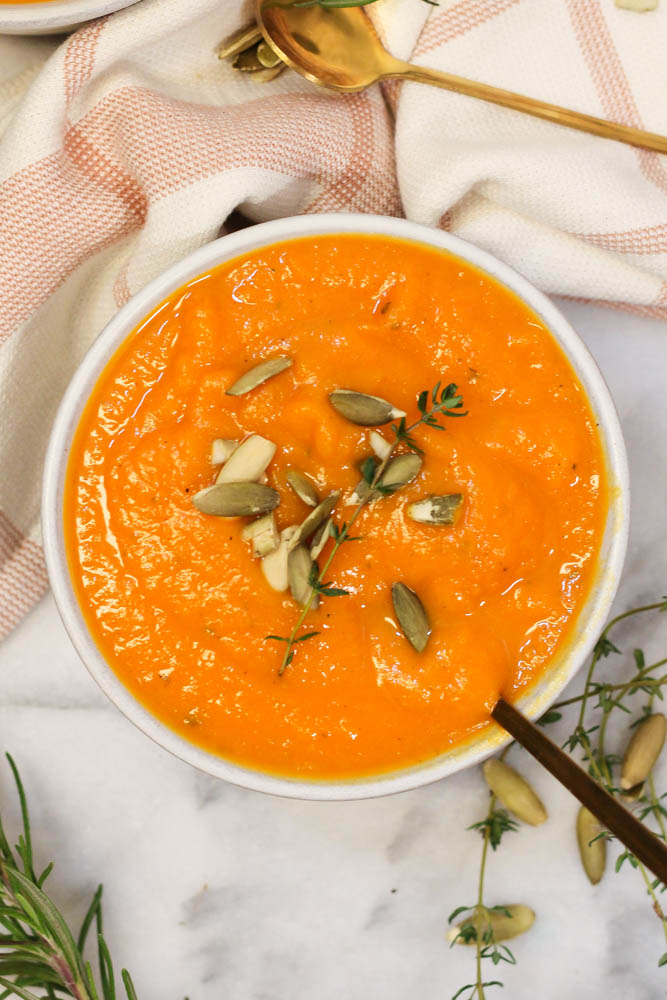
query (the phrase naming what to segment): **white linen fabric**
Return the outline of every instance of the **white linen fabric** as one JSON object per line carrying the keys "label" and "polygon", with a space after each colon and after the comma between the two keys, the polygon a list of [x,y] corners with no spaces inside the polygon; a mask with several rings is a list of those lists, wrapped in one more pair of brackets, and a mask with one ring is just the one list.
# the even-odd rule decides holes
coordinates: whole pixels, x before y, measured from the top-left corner
{"label": "white linen fabric", "polygon": [[[43,592],[47,583],[39,541],[40,470],[54,411],[75,366],[110,316],[137,290],[168,265],[215,236],[234,207],[256,221],[315,210],[395,214],[452,231],[505,259],[548,293],[616,303],[667,319],[667,157],[601,140],[434,88],[389,84],[358,95],[328,94],[288,71],[261,87],[216,59],[217,43],[251,19],[251,4],[234,0],[144,0],[82,28],[65,40],[0,37],[0,636],[7,633]],[[667,135],[667,1],[643,16],[616,8],[611,0],[444,0],[437,8],[417,0],[383,0],[368,9],[382,37],[396,55]]]}

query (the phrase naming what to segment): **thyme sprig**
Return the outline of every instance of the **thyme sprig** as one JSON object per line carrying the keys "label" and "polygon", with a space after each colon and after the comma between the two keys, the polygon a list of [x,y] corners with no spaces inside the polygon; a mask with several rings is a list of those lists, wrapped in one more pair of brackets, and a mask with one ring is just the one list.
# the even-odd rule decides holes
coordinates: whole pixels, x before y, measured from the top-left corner
{"label": "thyme sprig", "polygon": [[[667,674],[656,678],[652,674],[667,662],[667,656],[647,664],[643,649],[633,649],[633,660],[636,671],[627,681],[613,684],[597,680],[596,671],[603,660],[613,655],[622,655],[622,650],[610,639],[610,632],[620,623],[641,614],[652,612],[667,613],[667,596],[659,601],[633,608],[612,618],[603,631],[594,649],[586,676],[582,694],[562,701],[553,706],[554,710],[579,702],[579,711],[575,728],[564,744],[570,751],[580,748],[591,775],[612,794],[622,794],[614,779],[614,772],[621,759],[615,754],[607,751],[607,737],[609,721],[616,710],[632,715],[632,710],[626,701],[639,693],[648,696],[638,717],[628,728],[633,728],[652,712],[655,699],[663,700],[663,688],[667,683]],[[657,880],[653,879],[644,866],[631,852],[623,850],[615,862],[615,872],[621,871],[627,861],[631,867],[639,871],[654,911],[660,922],[667,947],[667,918],[658,899],[658,892],[663,892],[665,887]],[[654,819],[657,825],[656,835],[667,842],[667,828],[665,824],[665,812],[661,802],[665,795],[657,796],[652,773],[645,782],[645,791],[636,805],[641,819]],[[601,713],[600,722],[586,726],[586,711],[592,701],[592,710]],[[659,966],[667,965],[667,950],[658,961]],[[607,831],[602,833],[609,842],[615,840]]]}
{"label": "thyme sprig", "polygon": [[[483,962],[490,960],[494,967],[504,962],[515,966],[517,960],[508,946],[495,942],[493,928],[489,918],[491,913],[499,912],[511,917],[510,912],[503,906],[489,906],[485,904],[485,879],[489,846],[494,851],[499,847],[505,833],[518,831],[518,823],[503,809],[499,809],[497,797],[491,792],[487,812],[484,819],[467,827],[481,834],[483,841],[478,878],[476,904],[459,906],[448,917],[449,924],[464,914],[468,914],[460,925],[460,929],[451,944],[462,943],[475,944],[475,955],[476,977],[474,982],[465,984],[452,996],[451,1000],[485,1000],[485,990],[495,986],[503,988],[501,980],[485,980]],[[508,746],[499,757],[504,759],[510,747]]]}
{"label": "thyme sprig", "polygon": [[[116,1000],[117,994],[115,976],[109,949],[103,935],[102,908],[102,885],[98,887],[87,911],[76,939],[60,912],[43,888],[53,868],[53,863],[48,864],[38,875],[33,852],[30,821],[26,798],[20,775],[12,757],[6,754],[14,778],[21,810],[23,829],[13,850],[0,822],[0,1000],[13,996],[26,1000],[54,1000],[62,996],[82,1000]],[[96,978],[91,963],[83,955],[93,923],[96,931],[98,973]],[[121,976],[127,1000],[138,1000],[129,972],[123,968]],[[35,988],[41,992],[39,997],[33,992]]]}
{"label": "thyme sprig", "polygon": [[[664,689],[667,685],[667,673],[655,675],[659,668],[667,664],[667,656],[648,663],[642,648],[632,650],[633,671],[627,681],[613,683],[597,677],[600,667],[610,657],[622,655],[622,650],[609,636],[619,624],[638,615],[654,612],[667,612],[667,596],[659,601],[633,608],[612,618],[605,627],[594,648],[581,693],[558,701],[539,720],[542,725],[549,725],[563,720],[563,711],[577,704],[579,709],[574,728],[563,744],[571,752],[580,750],[592,776],[614,795],[623,794],[614,776],[621,758],[607,749],[608,729],[612,715],[634,715],[636,706],[628,703],[634,696],[646,695],[638,716],[627,726],[631,730],[653,712],[655,700],[664,700]],[[457,939],[476,945],[476,980],[462,987],[450,1000],[484,1000],[486,988],[504,985],[498,980],[485,980],[483,962],[487,957],[497,966],[503,961],[513,964],[514,955],[505,955],[502,945],[498,948],[489,935],[490,925],[488,916],[495,908],[484,905],[484,880],[489,846],[495,851],[505,833],[516,830],[516,822],[503,810],[499,810],[492,794],[486,817],[468,828],[482,833],[483,841],[476,905],[457,908],[450,916],[450,922],[462,914],[467,914]],[[657,835],[667,843],[667,793],[657,794],[653,774],[648,774],[643,793],[634,804],[639,820],[653,823]],[[667,887],[649,874],[643,865],[630,851],[624,849],[619,852],[614,864],[615,873],[629,868],[637,871],[641,877],[653,911],[660,922],[667,946],[667,915],[659,900]],[[614,842],[615,838],[605,829],[596,838]],[[667,966],[667,949],[658,960],[658,967]]]}
{"label": "thyme sprig", "polygon": [[438,422],[438,417],[458,417],[467,415],[467,411],[462,412],[463,400],[455,383],[449,383],[443,389],[441,380],[430,390],[425,390],[419,394],[417,401],[420,417],[408,426],[405,417],[392,427],[394,439],[384,459],[377,464],[371,457],[362,462],[362,475],[369,487],[367,493],[358,503],[348,521],[338,526],[333,523],[331,532],[334,543],[321,569],[315,561],[309,580],[311,591],[289,636],[268,635],[266,639],[285,643],[285,651],[277,673],[281,677],[294,658],[297,644],[313,637],[320,633],[314,632],[299,635],[316,595],[328,597],[346,596],[349,592],[324,581],[338,550],[347,541],[359,540],[358,536],[350,536],[350,530],[369,500],[395,492],[396,487],[382,485],[382,477],[398,446],[403,445],[410,450],[424,454],[413,435],[417,428],[424,425],[434,429],[444,430],[444,426]]}

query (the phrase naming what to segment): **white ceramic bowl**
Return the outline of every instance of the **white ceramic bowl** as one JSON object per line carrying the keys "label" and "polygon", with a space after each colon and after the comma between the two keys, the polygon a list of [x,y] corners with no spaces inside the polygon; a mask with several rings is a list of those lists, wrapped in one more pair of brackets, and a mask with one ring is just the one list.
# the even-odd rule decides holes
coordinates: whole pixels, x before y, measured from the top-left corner
{"label": "white ceramic bowl", "polygon": [[627,542],[629,510],[629,490],[626,454],[616,411],[598,367],[576,333],[550,300],[514,271],[485,252],[451,235],[398,219],[363,215],[335,214],[284,219],[255,226],[220,239],[199,249],[156,279],[129,301],[104,329],[78,369],[64,397],[54,425],[46,461],[42,512],[45,553],[52,587],[62,619],[79,654],[101,688],[131,721],[158,743],[182,759],[211,774],[246,787],[292,797],[323,800],[364,798],[409,789],[441,778],[487,757],[509,738],[496,727],[426,763],[362,780],[314,781],[277,777],[231,763],[191,744],[151,715],[119,681],[93,642],[80,611],[68,573],[63,534],[63,486],[72,437],[83,408],[105,364],[132,330],[176,288],[220,263],[284,239],[342,233],[376,234],[416,241],[449,251],[479,267],[516,293],[540,316],[567,356],[587,394],[600,429],[609,477],[610,509],[594,584],[576,623],[572,639],[548,667],[544,676],[517,704],[531,718],[543,713],[587,658],[602,628],[618,584]]}
{"label": "white ceramic bowl", "polygon": [[20,4],[0,4],[0,34],[41,35],[69,31],[90,20],[130,6],[139,0],[49,0],[49,2]]}

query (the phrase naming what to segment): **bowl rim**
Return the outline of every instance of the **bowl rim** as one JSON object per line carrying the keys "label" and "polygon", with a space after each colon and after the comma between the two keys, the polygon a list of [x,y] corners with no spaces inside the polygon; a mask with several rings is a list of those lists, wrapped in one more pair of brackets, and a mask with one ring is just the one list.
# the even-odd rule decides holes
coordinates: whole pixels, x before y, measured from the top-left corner
{"label": "bowl rim", "polygon": [[28,34],[35,33],[46,34],[65,30],[128,7],[138,2],[138,0],[46,0],[40,3],[12,4],[0,4],[0,33],[13,34]]}
{"label": "bowl rim", "polygon": [[494,725],[437,757],[413,766],[362,778],[319,780],[282,776],[241,766],[194,745],[151,714],[124,686],[100,652],[88,630],[75,595],[68,568],[64,542],[62,502],[64,480],[72,437],[84,406],[102,370],[119,345],[169,294],[213,267],[268,245],[299,238],[352,233],[402,239],[427,245],[454,254],[498,280],[537,313],[568,358],[582,384],[597,420],[606,455],[610,513],[604,538],[609,540],[605,561],[600,560],[596,581],[579,613],[574,639],[540,678],[516,703],[532,719],[545,711],[587,659],[599,635],[616,592],[627,546],[630,496],[627,458],[619,421],[609,390],[593,357],[565,317],[547,297],[513,269],[490,254],[446,232],[394,217],[332,213],[298,216],[262,223],[220,238],[196,250],[167,269],[134,295],[105,326],[76,370],[62,400],[54,422],[45,461],[42,500],[43,543],[49,577],[58,610],[76,650],[97,684],[130,721],[159,745],[201,770],[242,787],[292,798],[316,800],[348,800],[374,797],[418,788],[481,761],[510,741],[510,737]]}

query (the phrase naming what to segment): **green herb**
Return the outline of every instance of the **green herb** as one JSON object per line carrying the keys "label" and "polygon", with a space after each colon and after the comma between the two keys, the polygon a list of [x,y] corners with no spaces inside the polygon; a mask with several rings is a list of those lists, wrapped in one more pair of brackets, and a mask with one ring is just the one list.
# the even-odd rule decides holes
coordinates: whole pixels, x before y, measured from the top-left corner
{"label": "green herb", "polygon": [[[484,901],[485,878],[489,846],[495,851],[500,844],[505,833],[517,831],[519,825],[503,810],[497,808],[497,797],[491,792],[487,813],[484,819],[471,825],[468,829],[479,831],[483,839],[479,871],[476,904],[456,907],[447,920],[451,924],[459,916],[467,913],[467,917],[461,924],[459,931],[452,944],[459,942],[475,945],[476,963],[476,982],[465,984],[452,996],[451,1000],[485,1000],[485,990],[495,986],[502,988],[503,983],[497,980],[485,980],[483,974],[483,962],[489,959],[495,967],[502,961],[516,965],[516,957],[505,945],[497,946],[489,916],[492,911],[508,913],[506,907],[488,907]],[[509,745],[500,756],[501,761],[509,750]]]}
{"label": "green herb", "polygon": [[[586,676],[583,694],[556,703],[555,709],[579,702],[579,711],[575,729],[566,742],[569,749],[580,748],[592,776],[613,794],[620,794],[614,772],[620,761],[618,756],[607,751],[606,744],[609,721],[617,710],[629,715],[632,710],[627,701],[637,695],[643,694],[647,696],[639,717],[628,727],[633,728],[651,713],[655,699],[663,699],[663,688],[667,683],[667,675],[654,676],[656,670],[667,663],[667,656],[647,665],[642,649],[634,649],[632,654],[635,671],[627,682],[614,684],[596,679],[596,672],[601,662],[611,655],[622,655],[621,649],[609,638],[609,634],[619,623],[637,615],[655,611],[659,613],[667,611],[667,597],[659,601],[632,609],[617,616],[608,623],[595,647]],[[628,851],[624,850],[619,854],[614,869],[619,872],[626,863],[639,871],[654,911],[661,923],[664,937],[667,944],[667,919],[659,903],[657,892],[665,890],[659,881],[651,878],[644,865]],[[654,819],[657,825],[656,834],[667,842],[666,814],[661,802],[665,796],[656,793],[653,777],[649,774],[643,794],[636,805],[641,819]],[[592,702],[592,710],[602,713],[600,722],[592,726],[586,726],[586,711]],[[661,958],[658,964],[665,964]]]}
{"label": "green herb", "polygon": [[[96,890],[76,940],[58,909],[42,888],[54,866],[51,862],[38,876],[33,854],[30,821],[24,789],[14,760],[7,754],[19,797],[23,826],[17,845],[12,851],[0,820],[0,984],[2,991],[0,999],[16,996],[26,1000],[54,999],[61,996],[82,1000],[117,1000],[115,977],[110,953],[102,932],[102,885]],[[87,938],[94,922],[97,941],[97,978],[84,954]],[[128,1000],[138,1000],[129,973],[123,968],[121,976]],[[40,991],[39,998],[32,990]]]}
{"label": "green herb", "polygon": [[311,573],[310,583],[312,590],[289,637],[272,637],[286,643],[285,652],[278,671],[281,677],[294,658],[296,639],[312,605],[315,595],[330,596],[342,596],[348,592],[323,581],[342,543],[353,539],[349,532],[369,500],[378,494],[393,492],[392,487],[382,487],[381,480],[399,444],[403,444],[412,451],[422,453],[412,434],[422,424],[441,430],[445,428],[438,421],[437,416],[466,416],[460,410],[463,403],[456,384],[452,383],[441,390],[441,381],[430,391],[426,390],[419,395],[417,404],[421,417],[408,427],[404,418],[393,427],[395,439],[385,457],[380,463],[370,457],[363,462],[361,472],[370,489],[356,506],[349,520],[339,528],[332,526],[333,546],[320,571],[315,565],[315,573]]}
{"label": "green herb", "polygon": [[444,426],[438,422],[437,416],[441,415],[447,417],[462,417],[467,415],[467,411],[457,412],[462,409],[463,401],[462,396],[458,395],[458,388],[456,384],[452,383],[441,389],[441,381],[431,390],[429,399],[429,391],[425,390],[419,395],[417,403],[421,415],[421,419],[407,428],[405,416],[392,427],[398,443],[403,443],[411,450],[419,454],[424,454],[416,441],[411,434],[421,423],[438,430],[444,430]]}
{"label": "green herb", "polygon": [[[327,9],[333,9],[368,6],[379,1],[377,0],[292,0],[291,6],[302,8],[307,8],[317,6]],[[439,6],[439,0],[424,0],[422,1],[432,6]]]}
{"label": "green herb", "polygon": [[[637,709],[629,700],[643,694],[646,699],[637,717],[627,727],[631,731],[652,713],[655,700],[662,700],[667,682],[667,673],[657,673],[667,662],[667,656],[648,664],[642,650],[636,647],[632,652],[632,671],[629,679],[621,683],[612,683],[598,676],[601,666],[609,657],[623,654],[609,634],[622,622],[641,614],[667,611],[667,597],[659,601],[631,609],[610,620],[595,646],[586,675],[582,693],[559,701],[539,719],[542,725],[550,725],[563,719],[562,710],[573,705],[580,706],[575,726],[563,745],[572,752],[580,750],[592,776],[613,794],[622,794],[616,775],[621,758],[607,749],[608,725],[613,718],[631,716]],[[457,908],[450,917],[450,922],[461,914],[469,914],[461,926],[459,940],[476,945],[476,981],[461,988],[451,1000],[484,1000],[486,988],[504,985],[497,980],[487,981],[483,979],[483,960],[489,958],[496,965],[509,959],[488,937],[488,914],[494,910],[484,905],[484,876],[489,845],[495,851],[505,834],[516,829],[517,825],[504,810],[496,808],[496,798],[492,796],[486,817],[468,828],[481,832],[484,839],[476,905]],[[653,776],[648,774],[642,793],[634,804],[639,820],[653,822],[657,835],[667,843],[667,792],[660,795],[656,792]],[[657,879],[653,878],[631,852],[624,849],[619,852],[614,865],[616,873],[627,867],[637,870],[642,879],[653,910],[659,920],[667,945],[667,917],[660,904],[659,897],[667,888]],[[614,842],[615,838],[605,829],[592,839]],[[667,966],[667,950],[657,960],[660,967]]]}
{"label": "green herb", "polygon": [[[327,9],[332,9],[367,6],[374,3],[378,2],[378,0],[293,0],[291,6],[302,8],[307,8],[317,6]],[[432,0],[427,0],[427,2],[432,2]]]}
{"label": "green herb", "polygon": [[362,540],[362,536],[352,536],[348,534],[349,525],[345,521],[339,526],[332,522],[330,528],[330,532],[332,537],[337,540],[341,539],[341,543],[346,542],[358,541]]}

